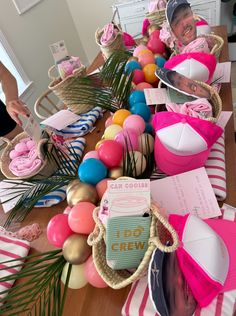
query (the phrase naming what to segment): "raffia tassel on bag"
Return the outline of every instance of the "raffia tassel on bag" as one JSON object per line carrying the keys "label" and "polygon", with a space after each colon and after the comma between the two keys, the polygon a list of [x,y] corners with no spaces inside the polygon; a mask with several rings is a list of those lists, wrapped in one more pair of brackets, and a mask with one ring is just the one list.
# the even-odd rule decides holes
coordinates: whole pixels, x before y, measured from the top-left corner
{"label": "raffia tassel on bag", "polygon": [[107,23],[109,24],[105,25],[103,29],[97,29],[95,33],[95,40],[98,45],[99,46],[104,57],[104,59],[108,59],[112,54],[114,51],[119,50],[125,50],[125,48],[123,40],[123,33],[121,29],[116,25],[113,23]]}
{"label": "raffia tassel on bag", "polygon": [[[113,289],[119,289],[125,287],[144,276],[147,270],[153,251],[157,248],[164,252],[172,252],[176,250],[179,244],[178,236],[176,232],[168,222],[166,218],[161,215],[156,205],[152,203],[150,211],[151,220],[150,227],[150,235],[148,243],[148,247],[141,262],[135,271],[131,272],[125,269],[121,270],[114,270],[107,265],[106,256],[106,245],[105,241],[106,235],[106,229],[98,217],[99,207],[94,209],[93,215],[96,225],[94,231],[89,236],[87,241],[90,246],[92,246],[93,256],[94,263],[98,272],[105,282]],[[166,242],[171,239],[172,241],[171,245],[167,246]]]}

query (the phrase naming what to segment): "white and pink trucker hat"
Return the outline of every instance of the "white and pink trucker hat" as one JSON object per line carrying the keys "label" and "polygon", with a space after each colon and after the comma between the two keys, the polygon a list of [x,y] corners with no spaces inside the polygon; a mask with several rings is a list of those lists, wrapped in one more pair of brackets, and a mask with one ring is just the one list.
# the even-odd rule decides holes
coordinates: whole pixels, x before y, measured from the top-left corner
{"label": "white and pink trucker hat", "polygon": [[190,79],[210,83],[214,73],[217,63],[216,58],[214,55],[202,52],[191,52],[189,53],[185,53],[174,56],[168,60],[165,64],[165,68],[173,70],[181,74]]}
{"label": "white and pink trucker hat", "polygon": [[200,307],[205,307],[220,293],[236,289],[236,226],[235,222],[218,219],[211,219],[203,220],[193,215],[188,214],[184,216],[174,215],[169,215],[169,221],[178,233],[181,244],[176,253],[180,267],[193,294]]}
{"label": "white and pink trucker hat", "polygon": [[162,171],[168,175],[173,175],[189,171],[204,166],[209,154],[210,150],[213,145],[222,134],[224,129],[208,121],[173,112],[159,112],[154,115],[153,124],[155,131],[155,145],[154,152],[156,164]]}

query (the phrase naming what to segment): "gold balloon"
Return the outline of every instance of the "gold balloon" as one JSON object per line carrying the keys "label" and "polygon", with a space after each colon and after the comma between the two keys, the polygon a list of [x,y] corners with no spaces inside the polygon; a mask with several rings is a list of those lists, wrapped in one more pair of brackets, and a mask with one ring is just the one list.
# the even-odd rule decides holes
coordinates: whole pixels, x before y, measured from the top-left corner
{"label": "gold balloon", "polygon": [[83,183],[78,180],[75,180],[70,183],[69,184],[67,190],[67,202],[69,206],[73,206],[79,202],[86,201],[86,202],[90,202],[96,205],[98,200],[98,195],[96,189],[92,185],[85,183]]}
{"label": "gold balloon", "polygon": [[152,32],[159,29],[159,27],[157,25],[153,24],[154,25],[150,25],[148,28],[148,35],[150,36]]}
{"label": "gold balloon", "polygon": [[123,176],[123,168],[119,167],[114,167],[116,168],[111,168],[108,173],[108,177],[113,178],[111,179],[116,179],[122,176]]}
{"label": "gold balloon", "polygon": [[141,44],[146,45],[148,43],[149,39],[147,36],[142,36],[144,37],[140,40],[139,45]]}
{"label": "gold balloon", "polygon": [[63,249],[62,249],[65,260],[70,263],[75,265],[79,264],[84,263],[91,254],[91,248],[87,243],[87,236],[84,235],[74,234],[69,237],[66,240],[63,245]]}
{"label": "gold balloon", "polygon": [[138,61],[138,58],[133,56],[129,58],[128,61]]}

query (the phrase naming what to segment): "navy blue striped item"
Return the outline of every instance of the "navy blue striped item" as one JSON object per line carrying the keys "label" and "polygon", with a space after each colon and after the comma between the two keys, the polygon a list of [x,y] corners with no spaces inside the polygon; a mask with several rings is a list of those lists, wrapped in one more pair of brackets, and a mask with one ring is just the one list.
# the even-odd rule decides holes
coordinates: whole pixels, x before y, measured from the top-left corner
{"label": "navy blue striped item", "polygon": [[97,120],[102,114],[103,113],[102,108],[98,107],[95,107],[90,111],[86,113],[82,114],[80,114],[80,119],[74,123],[59,131],[60,130],[55,130],[55,134],[60,136],[64,138],[65,139],[82,136],[86,135],[92,129],[94,125]]}

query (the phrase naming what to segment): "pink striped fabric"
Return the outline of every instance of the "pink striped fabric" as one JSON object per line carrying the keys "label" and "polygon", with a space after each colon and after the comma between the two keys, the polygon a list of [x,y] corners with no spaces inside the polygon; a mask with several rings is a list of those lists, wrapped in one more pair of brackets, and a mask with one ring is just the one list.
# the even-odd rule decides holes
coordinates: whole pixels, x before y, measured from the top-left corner
{"label": "pink striped fabric", "polygon": [[226,183],[225,162],[225,152],[224,133],[213,146],[211,150],[208,158],[206,162],[205,167],[207,173],[213,189],[216,196],[217,200],[221,201],[225,200],[226,196]]}
{"label": "pink striped fabric", "polygon": [[[141,279],[133,283],[125,303],[122,309],[122,316],[160,316],[155,311],[148,293],[147,275]],[[231,291],[219,294],[206,308],[197,308],[193,316],[232,316],[236,310],[236,290]],[[236,222],[236,208],[224,205],[222,210],[222,214],[221,218],[224,219],[234,221]]]}
{"label": "pink striped fabric", "polygon": [[[12,268],[13,265],[16,265],[20,263],[20,261],[21,260],[12,262],[4,263],[4,262],[9,260],[21,258],[27,256],[30,249],[30,243],[27,241],[18,239],[9,235],[4,234],[1,230],[0,232],[0,269],[4,269],[5,270],[0,270],[0,278],[6,277],[6,276],[17,273],[19,270],[20,272],[21,267],[18,267]],[[10,280],[12,281],[4,282],[0,282],[0,292],[4,291],[12,287],[14,280]],[[2,294],[1,293],[1,298],[3,298],[8,294],[6,293]]]}

